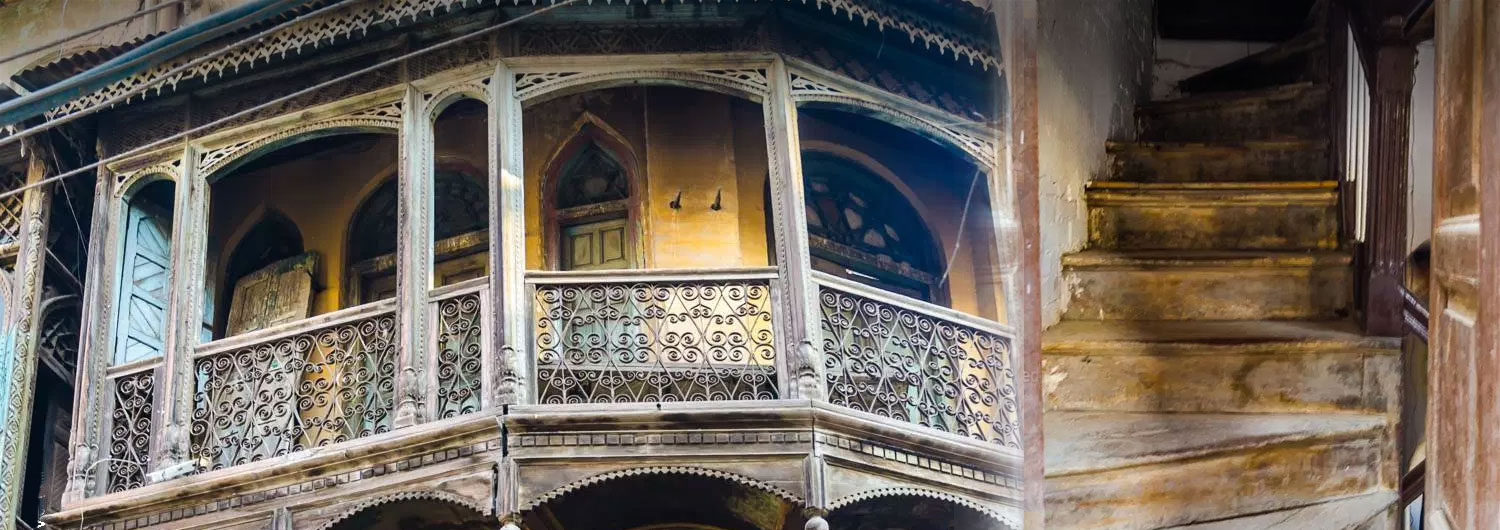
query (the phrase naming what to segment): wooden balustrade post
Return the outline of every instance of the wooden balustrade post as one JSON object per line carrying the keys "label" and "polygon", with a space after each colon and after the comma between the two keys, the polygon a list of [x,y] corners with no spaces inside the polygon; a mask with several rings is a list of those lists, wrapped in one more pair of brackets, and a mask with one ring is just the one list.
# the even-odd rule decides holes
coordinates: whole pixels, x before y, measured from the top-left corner
{"label": "wooden balustrade post", "polygon": [[189,436],[195,387],[193,379],[193,353],[198,345],[205,325],[204,311],[208,193],[206,178],[196,170],[197,150],[189,146],[182,153],[182,168],[176,183],[172,223],[168,303],[165,316],[162,380],[158,382],[158,398],[164,407],[153,436],[155,452],[150,460],[163,480],[184,474],[185,470],[173,467],[189,460]]}
{"label": "wooden balustrade post", "polygon": [[399,342],[396,370],[396,380],[394,428],[408,427],[425,421],[428,405],[426,368],[428,345],[429,304],[428,295],[432,285],[431,274],[432,218],[431,170],[433,163],[433,136],[424,101],[418,89],[408,85],[403,99],[399,140],[397,236],[397,301],[396,312]]}
{"label": "wooden balustrade post", "polygon": [[498,63],[490,85],[491,94],[489,138],[489,171],[490,175],[489,224],[490,285],[489,296],[489,342],[486,346],[485,407],[523,403],[530,399],[533,356],[527,347],[532,327],[525,289],[525,261],[524,172],[522,146],[522,106],[515,90],[515,75],[503,61]]}
{"label": "wooden balustrade post", "polygon": [[[41,301],[51,195],[49,185],[23,191],[22,208],[19,226],[19,250],[16,258],[9,299],[5,300],[3,328],[5,348],[0,348],[0,354],[7,356],[0,374],[6,394],[3,422],[0,426],[0,514],[0,529],[14,530],[25,475],[37,362],[36,347],[41,325],[38,313]],[[28,142],[26,151],[29,156],[25,182],[32,185],[46,178],[49,169],[43,162],[44,147]]]}
{"label": "wooden balustrade post", "polygon": [[1408,44],[1385,44],[1375,49],[1371,93],[1369,171],[1365,241],[1358,250],[1357,260],[1359,279],[1364,288],[1358,309],[1367,333],[1382,336],[1397,336],[1403,333],[1403,299],[1401,293],[1406,247],[1407,192],[1411,98],[1415,67],[1415,47]]}

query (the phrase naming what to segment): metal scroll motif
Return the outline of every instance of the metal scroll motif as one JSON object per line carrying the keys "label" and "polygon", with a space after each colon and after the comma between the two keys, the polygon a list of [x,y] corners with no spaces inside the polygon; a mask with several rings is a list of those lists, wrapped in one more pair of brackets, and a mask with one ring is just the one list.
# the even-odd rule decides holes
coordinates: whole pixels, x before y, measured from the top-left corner
{"label": "metal scroll motif", "polygon": [[538,285],[535,291],[535,344],[538,354],[539,397],[543,404],[774,399],[777,395],[775,353],[769,285],[765,280],[726,280]]}
{"label": "metal scroll motif", "polygon": [[902,307],[824,286],[820,294],[828,399],[832,403],[1008,447],[1019,448],[1018,407],[1014,373],[1010,359],[1010,344],[1007,338]]}
{"label": "metal scroll motif", "polygon": [[472,292],[437,301],[437,334],[438,346],[436,352],[437,398],[437,412],[439,420],[476,412],[481,408],[483,342],[481,292]]}
{"label": "metal scroll motif", "polygon": [[395,317],[387,312],[362,319],[281,337],[246,347],[202,357],[195,361],[196,390],[189,451],[200,469],[218,469],[384,432],[391,430],[395,381]]}
{"label": "metal scroll motif", "polygon": [[154,407],[154,369],[122,376],[114,380],[113,398],[114,403],[111,415],[111,426],[109,438],[109,459],[107,463],[107,491],[113,493],[145,486]]}

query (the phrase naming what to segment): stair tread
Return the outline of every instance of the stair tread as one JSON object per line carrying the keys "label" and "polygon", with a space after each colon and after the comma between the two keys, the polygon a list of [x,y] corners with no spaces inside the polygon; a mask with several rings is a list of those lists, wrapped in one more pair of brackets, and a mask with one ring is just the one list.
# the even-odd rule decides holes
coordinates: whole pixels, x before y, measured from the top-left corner
{"label": "stair tread", "polygon": [[1322,191],[1337,190],[1339,181],[1333,180],[1282,181],[1233,181],[1211,182],[1149,182],[1108,180],[1090,181],[1086,187],[1091,190],[1104,190],[1116,192],[1140,192],[1163,191],[1200,190],[1225,191],[1233,190],[1290,192],[1299,191]]}
{"label": "stair tread", "polygon": [[1327,91],[1329,87],[1308,81],[1304,81],[1277,86],[1245,90],[1200,93],[1185,95],[1176,99],[1152,101],[1138,107],[1143,112],[1150,113],[1183,111],[1204,107],[1223,106],[1250,103],[1261,101],[1287,100]]}
{"label": "stair tread", "polygon": [[1354,322],[1346,320],[1311,321],[1307,320],[1149,321],[1103,320],[1099,321],[1062,321],[1045,331],[1042,340],[1044,351],[1082,351],[1131,345],[1178,344],[1209,346],[1227,345],[1280,344],[1294,345],[1302,349],[1324,346],[1343,348],[1399,349],[1400,340],[1394,338],[1365,336]]}
{"label": "stair tread", "polygon": [[1045,415],[1046,469],[1049,477],[1101,471],[1194,458],[1216,453],[1247,450],[1274,445],[1316,439],[1340,439],[1364,435],[1376,435],[1387,426],[1385,416],[1375,414],[1277,414],[1074,412],[1051,411]]}
{"label": "stair tread", "polygon": [[1328,500],[1310,505],[1223,520],[1172,527],[1167,530],[1296,530],[1315,528],[1327,530],[1345,530],[1354,528],[1378,516],[1400,498],[1395,491],[1380,491],[1372,493]]}
{"label": "stair tread", "polygon": [[1061,259],[1065,268],[1124,267],[1304,267],[1348,265],[1351,259],[1349,253],[1336,251],[1220,250],[1192,250],[1172,249],[1150,250],[1106,250],[1090,249],[1066,255]]}

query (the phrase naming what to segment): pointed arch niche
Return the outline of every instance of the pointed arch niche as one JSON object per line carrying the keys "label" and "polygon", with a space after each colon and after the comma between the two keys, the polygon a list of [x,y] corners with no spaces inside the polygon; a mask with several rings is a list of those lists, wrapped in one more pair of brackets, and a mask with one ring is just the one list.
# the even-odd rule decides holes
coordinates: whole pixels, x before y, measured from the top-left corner
{"label": "pointed arch niche", "polygon": [[542,208],[545,228],[544,245],[548,267],[555,270],[597,270],[643,268],[647,262],[640,240],[643,231],[642,199],[644,191],[636,156],[625,137],[593,114],[584,112],[575,123],[571,137],[552,156],[544,171],[542,185]]}

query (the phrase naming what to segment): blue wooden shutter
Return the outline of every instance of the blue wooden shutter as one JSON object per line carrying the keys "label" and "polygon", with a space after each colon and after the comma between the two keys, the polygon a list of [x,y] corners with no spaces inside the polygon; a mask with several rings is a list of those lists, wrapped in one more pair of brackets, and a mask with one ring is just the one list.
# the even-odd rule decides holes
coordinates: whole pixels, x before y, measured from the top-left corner
{"label": "blue wooden shutter", "polygon": [[120,310],[113,363],[121,364],[162,355],[169,282],[168,278],[170,257],[170,218],[138,206],[130,206],[127,214],[121,277]]}

